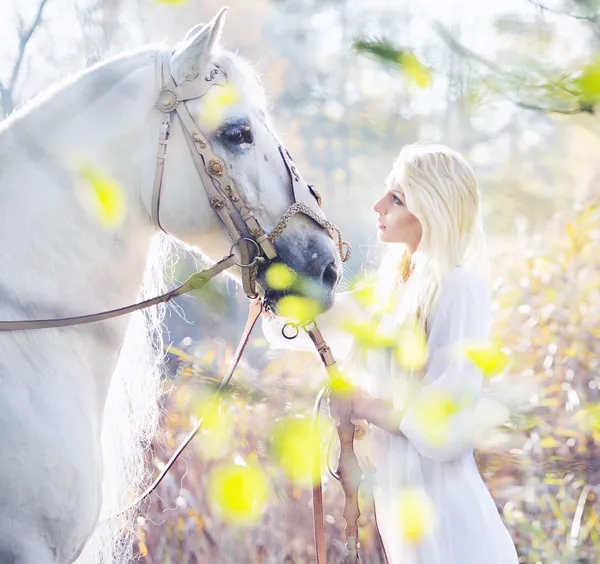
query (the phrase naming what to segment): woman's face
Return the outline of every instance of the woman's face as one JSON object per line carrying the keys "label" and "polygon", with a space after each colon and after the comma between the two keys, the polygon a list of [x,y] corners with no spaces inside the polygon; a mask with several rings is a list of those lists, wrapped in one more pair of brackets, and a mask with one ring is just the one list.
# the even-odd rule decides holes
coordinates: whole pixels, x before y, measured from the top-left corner
{"label": "woman's face", "polygon": [[410,253],[414,253],[419,245],[422,234],[422,227],[420,222],[406,207],[404,194],[395,188],[389,189],[386,188],[384,195],[377,201],[373,204],[372,209],[377,215],[377,220],[378,238],[382,241],[388,243],[402,243],[406,245]]}

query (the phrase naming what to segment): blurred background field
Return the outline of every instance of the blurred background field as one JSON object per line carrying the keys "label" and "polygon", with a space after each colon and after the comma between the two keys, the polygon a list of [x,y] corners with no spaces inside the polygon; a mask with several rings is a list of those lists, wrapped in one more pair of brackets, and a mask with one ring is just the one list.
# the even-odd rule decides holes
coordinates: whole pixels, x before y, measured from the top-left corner
{"label": "blurred background field", "polygon": [[[315,184],[323,196],[325,211],[355,249],[344,276],[344,285],[377,266],[382,249],[375,236],[374,214],[369,211],[402,144],[418,140],[439,141],[459,150],[472,162],[480,181],[492,266],[494,337],[511,360],[506,370],[489,381],[489,390],[511,410],[508,422],[478,440],[476,454],[480,469],[517,546],[521,562],[529,564],[589,564],[600,562],[599,481],[600,408],[598,404],[600,331],[600,131],[596,110],[600,97],[600,2],[596,0],[510,0],[473,3],[466,0],[231,0],[223,41],[255,65],[270,100],[276,128],[308,181]],[[259,329],[254,335],[220,414],[215,414],[210,429],[191,445],[138,521],[138,547],[143,563],[301,563],[314,561],[310,489],[293,479],[273,454],[273,431],[307,413],[326,376],[315,354],[270,351]],[[192,25],[210,20],[223,4],[215,0],[4,0],[0,22],[0,86],[3,116],[61,77],[125,49],[151,41],[176,42]],[[233,283],[223,277],[195,298],[182,297],[166,318],[167,354],[163,428],[149,455],[149,464],[157,471],[191,427],[195,416],[207,408],[202,401],[225,373],[245,320],[246,299]],[[248,470],[237,493],[242,497],[248,484],[265,498],[260,511],[244,513],[243,504],[228,513],[223,508],[236,502],[219,497],[219,469],[240,467],[242,461]],[[326,532],[332,562],[341,551],[343,494],[336,481],[325,477]],[[364,563],[382,563],[367,482],[362,491],[361,539]],[[185,279],[196,267],[194,258],[182,253],[173,267],[173,282]]]}

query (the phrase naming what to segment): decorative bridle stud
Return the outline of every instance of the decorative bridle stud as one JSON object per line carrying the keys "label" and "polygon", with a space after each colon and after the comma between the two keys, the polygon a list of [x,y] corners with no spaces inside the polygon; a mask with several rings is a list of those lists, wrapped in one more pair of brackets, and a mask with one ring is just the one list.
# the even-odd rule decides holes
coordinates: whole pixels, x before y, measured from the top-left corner
{"label": "decorative bridle stud", "polygon": [[317,200],[319,207],[322,207],[322,198],[320,192],[312,185],[308,185],[309,190],[310,190]]}
{"label": "decorative bridle stud", "polygon": [[217,196],[215,196],[211,198],[210,203],[211,207],[216,210],[221,209],[224,205],[224,201],[220,198]]}
{"label": "decorative bridle stud", "polygon": [[300,177],[298,172],[295,166],[292,165],[291,167],[291,171],[296,181],[298,182],[300,181]]}
{"label": "decorative bridle stud", "polygon": [[197,132],[194,132],[192,136],[193,140],[203,149],[206,148],[206,144],[201,134]]}
{"label": "decorative bridle stud", "polygon": [[228,185],[225,189],[225,191],[227,195],[231,200],[234,203],[239,201],[239,198],[231,186]]}
{"label": "decorative bridle stud", "polygon": [[223,163],[217,160],[211,160],[208,165],[208,172],[213,175],[216,176],[220,176],[223,174],[224,170]]}
{"label": "decorative bridle stud", "polygon": [[177,108],[179,101],[177,97],[176,93],[169,89],[165,89],[160,92],[158,100],[156,106],[161,112],[169,113]]}
{"label": "decorative bridle stud", "polygon": [[254,229],[250,228],[249,230],[251,235],[255,238],[265,235],[265,233],[261,226],[258,227]]}
{"label": "decorative bridle stud", "polygon": [[211,70],[208,77],[204,77],[207,82],[212,82],[215,78],[219,71],[218,68],[214,68],[216,69]]}

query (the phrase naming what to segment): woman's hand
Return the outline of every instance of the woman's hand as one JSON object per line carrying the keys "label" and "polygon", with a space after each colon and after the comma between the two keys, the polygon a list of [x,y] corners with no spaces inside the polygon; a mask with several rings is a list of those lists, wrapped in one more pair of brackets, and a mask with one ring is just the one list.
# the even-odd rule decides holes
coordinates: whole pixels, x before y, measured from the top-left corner
{"label": "woman's hand", "polygon": [[374,397],[365,390],[359,387],[356,387],[349,391],[346,391],[342,394],[330,394],[329,401],[329,405],[330,417],[339,425],[341,415],[350,410],[349,416],[352,421],[364,420],[395,435],[404,437],[404,434],[399,429],[403,414],[403,409],[398,409],[390,402]]}
{"label": "woman's hand", "polygon": [[355,420],[364,419],[369,421],[368,417],[372,405],[377,400],[361,387],[355,387],[350,391],[346,391],[342,394],[330,393],[328,401],[330,416],[337,424],[340,420],[340,414],[348,409],[348,405],[350,410],[350,419]]}

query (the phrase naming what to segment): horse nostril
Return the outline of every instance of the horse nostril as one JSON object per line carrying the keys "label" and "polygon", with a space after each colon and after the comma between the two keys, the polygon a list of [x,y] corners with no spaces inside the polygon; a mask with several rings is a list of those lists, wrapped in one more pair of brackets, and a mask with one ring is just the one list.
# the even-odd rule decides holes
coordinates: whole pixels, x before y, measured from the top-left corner
{"label": "horse nostril", "polygon": [[325,269],[322,276],[323,282],[327,284],[332,287],[334,287],[338,280],[339,274],[335,262],[331,262]]}

